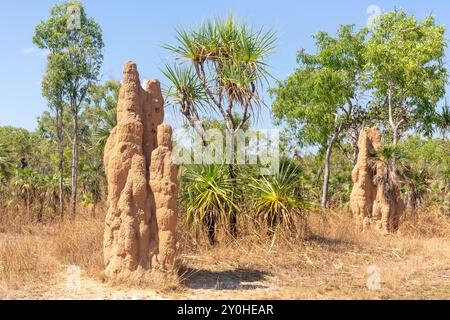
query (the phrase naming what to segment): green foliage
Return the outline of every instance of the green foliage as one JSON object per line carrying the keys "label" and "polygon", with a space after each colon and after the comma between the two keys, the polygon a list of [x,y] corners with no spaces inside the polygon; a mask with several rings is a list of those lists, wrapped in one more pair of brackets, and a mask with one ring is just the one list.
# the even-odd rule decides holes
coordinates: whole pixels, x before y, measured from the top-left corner
{"label": "green foliage", "polygon": [[436,203],[441,206],[449,206],[446,202],[444,194],[450,189],[450,181],[448,171],[450,164],[448,155],[450,151],[449,144],[445,140],[433,139],[425,139],[413,135],[398,145],[389,144],[382,146],[375,156],[384,161],[388,166],[390,171],[394,172],[395,166],[395,174],[399,179],[401,184],[402,192],[407,203],[414,211],[418,205],[427,201],[430,203]]}
{"label": "green foliage", "polygon": [[93,164],[82,163],[82,166],[80,168],[80,178],[82,186],[82,203],[89,208],[93,209],[92,213],[95,215],[95,207],[99,204],[102,199],[103,194],[105,193],[107,188],[106,183],[104,176],[104,168],[102,162],[97,163]]}
{"label": "green foliage", "polygon": [[[238,130],[248,125],[251,115],[258,111],[263,103],[261,96],[264,81],[270,76],[266,60],[268,55],[274,51],[275,35],[272,31],[255,30],[244,23],[239,22],[231,15],[224,19],[210,19],[201,24],[198,28],[189,30],[181,28],[177,32],[175,45],[166,44],[163,47],[177,56],[178,65],[173,67],[167,66],[164,73],[171,83],[166,93],[172,104],[178,104],[181,112],[187,122],[197,133],[205,144],[205,128],[202,122],[206,115],[218,115],[225,124],[227,134],[232,139]],[[230,234],[236,235],[236,227],[237,213],[232,205],[230,215]],[[236,173],[235,165],[229,165],[228,170],[233,182],[233,191],[230,198],[233,199],[238,190],[235,183]],[[217,223],[212,215],[212,224]],[[234,149],[231,158],[235,159]]]}
{"label": "green foliage", "polygon": [[0,127],[0,154],[3,154],[2,158],[8,163],[5,165],[11,169],[14,169],[20,166],[21,159],[25,159],[29,166],[38,170],[38,172],[43,173],[51,169],[51,164],[45,153],[48,150],[49,146],[46,140],[36,132],[31,132],[25,129],[6,126],[4,127]]}
{"label": "green foliage", "polygon": [[[33,42],[40,48],[49,50],[47,71],[43,81],[43,94],[51,102],[57,101],[63,95],[65,100],[73,104],[73,99],[77,100],[76,103],[80,104],[85,96],[91,84],[97,79],[103,59],[102,51],[103,47],[102,32],[100,26],[92,19],[87,17],[84,7],[79,1],[71,1],[58,4],[53,7],[50,12],[50,17],[36,26]],[[78,8],[80,15],[80,29],[76,28],[68,28],[68,20],[72,11],[68,9],[74,7]]]}
{"label": "green foliage", "polygon": [[366,80],[363,73],[366,30],[354,31],[354,27],[350,25],[342,25],[334,38],[323,31],[315,35],[317,51],[315,54],[307,54],[303,50],[299,52],[298,57],[299,67],[287,80],[277,83],[277,87],[271,89],[270,93],[275,99],[272,110],[277,123],[286,122],[291,134],[294,133],[300,146],[315,145],[325,148],[328,144],[330,137],[340,125],[343,129],[350,128],[356,120],[362,117],[363,98],[358,100],[358,95]]}
{"label": "green foliage", "polygon": [[[101,50],[103,46],[102,35],[100,26],[92,19],[87,17],[84,7],[80,1],[67,1],[56,5],[50,10],[50,18],[36,26],[33,41],[39,48],[50,50],[53,53],[60,53],[64,52],[66,56],[76,59],[80,67],[84,68],[83,62],[89,56],[101,58]],[[80,14],[80,28],[75,27],[71,28],[68,22],[74,11],[69,9],[77,8]]]}
{"label": "green foliage", "polygon": [[[191,67],[174,65],[173,67],[168,65],[162,71],[172,85],[163,92],[169,104],[174,106],[179,105],[182,113],[193,112],[197,113],[195,116],[199,118],[198,112],[204,111],[204,105],[207,97],[200,83],[197,75]],[[189,109],[188,106],[192,106],[192,109]]]}
{"label": "green foliage", "polygon": [[1,144],[0,145],[0,183],[4,183],[10,176],[12,172],[14,166],[14,162],[11,155],[11,151],[8,147],[7,145]]}
{"label": "green foliage", "polygon": [[[18,204],[27,207],[24,198],[28,192],[30,210],[44,213],[48,211],[49,216],[54,217],[59,198],[59,192],[58,155],[55,151],[57,147],[56,123],[51,113],[46,110],[38,119],[38,128],[33,133],[21,128],[5,127],[0,127],[0,185],[3,195],[0,199],[0,206],[9,204],[9,206]],[[106,192],[106,184],[103,165],[103,154],[104,144],[112,129],[116,124],[116,110],[120,81],[108,81],[104,84],[92,86],[79,119],[80,132],[79,137],[81,147],[79,157],[80,185],[82,196],[81,201],[83,205],[93,209],[103,199]],[[71,150],[66,150],[64,154],[63,189],[65,193],[70,192],[70,180],[69,176],[72,156]],[[67,132],[72,130],[71,113],[64,108],[63,120]],[[20,161],[23,157],[27,162],[29,167],[24,170],[20,169]],[[71,137],[66,133],[63,138],[63,144],[68,146],[71,142]],[[45,208],[39,208],[43,204]]]}
{"label": "green foliage", "polygon": [[442,207],[450,208],[450,204],[446,198],[450,189],[450,145],[447,139],[423,139],[418,136],[411,136],[400,144],[406,159],[405,164],[400,167],[400,172],[403,182],[403,191],[411,202],[415,205],[429,201],[429,203],[434,203]]}
{"label": "green foliage", "polygon": [[[430,134],[433,128],[437,103],[444,96],[448,75],[445,65],[445,49],[447,45],[445,35],[445,27],[437,25],[433,16],[428,16],[422,20],[418,20],[401,10],[395,10],[378,17],[366,45],[367,69],[370,79],[369,88],[373,91],[381,118],[395,130],[398,126],[399,134],[413,128],[418,132]],[[391,112],[388,111],[391,104]]]}
{"label": "green foliage", "polygon": [[[205,21],[195,30],[178,29],[176,39],[177,45],[164,45],[164,48],[176,54],[181,64],[189,63],[188,67],[184,66],[167,67],[164,72],[171,84],[168,94],[172,101],[180,105],[181,112],[192,126],[199,122],[201,117],[199,107],[209,107],[212,114],[217,113],[226,122],[228,130],[235,130],[246,124],[252,112],[261,105],[260,92],[262,88],[262,83],[269,75],[267,67],[266,58],[274,49],[275,36],[273,32],[255,31],[247,25],[238,21],[234,17],[230,16],[225,19],[213,19]],[[237,111],[241,114],[240,119],[233,117]],[[243,109],[235,109],[239,106]]]}
{"label": "green foliage", "polygon": [[[294,137],[300,146],[319,146],[319,151],[326,154],[323,186],[322,207],[326,207],[330,172],[330,154],[336,144],[347,149],[355,158],[359,131],[365,126],[376,124],[384,129],[390,128],[388,135],[396,145],[402,135],[409,130],[414,129],[419,133],[430,135],[437,128],[444,134],[448,128],[448,108],[444,107],[441,115],[437,111],[437,103],[444,96],[448,75],[445,65],[444,57],[446,45],[445,27],[436,25],[433,17],[429,16],[420,21],[400,10],[396,10],[380,16],[368,31],[367,27],[355,32],[353,26],[342,25],[334,37],[320,31],[315,37],[317,50],[313,55],[301,50],[298,55],[299,68],[283,82],[278,82],[276,87],[269,91],[275,98],[272,109],[276,122],[286,124],[286,136]],[[394,150],[384,149],[385,156],[395,156]],[[389,163],[392,168],[398,162],[393,159]]]}
{"label": "green foliage", "polygon": [[215,244],[216,240],[216,226],[226,226],[230,218],[230,214],[239,210],[235,195],[236,190],[235,185],[235,181],[229,177],[229,173],[225,165],[191,165],[183,169],[181,179],[181,191],[180,199],[181,203],[184,208],[186,221],[189,225],[193,225],[197,231],[202,227],[207,230],[210,244]]}
{"label": "green foliage", "polygon": [[217,221],[221,223],[227,223],[229,211],[233,208],[238,208],[232,197],[233,189],[233,181],[228,176],[226,165],[191,165],[183,169],[181,184],[182,191],[181,198],[181,203],[186,207],[186,220],[188,224],[193,224],[197,226],[204,222],[208,217],[215,216]]}
{"label": "green foliage", "polygon": [[256,218],[262,219],[267,226],[270,232],[273,233],[278,225],[282,226],[286,230],[293,230],[294,226],[295,216],[301,216],[300,213],[302,206],[300,199],[295,193],[299,183],[300,168],[289,162],[281,165],[279,171],[275,175],[250,178],[249,191],[247,195],[252,202],[252,209]]}
{"label": "green foliage", "polygon": [[94,151],[98,157],[102,157],[105,144],[112,130],[117,124],[117,107],[119,92],[122,84],[119,81],[111,80],[101,84],[95,85],[91,87],[88,95],[84,113],[81,118],[85,120],[89,132],[88,135],[92,135],[89,142],[91,150],[89,151]]}
{"label": "green foliage", "polygon": [[[63,147],[62,142],[64,131],[64,109],[69,108],[73,120],[72,141],[72,173],[71,208],[72,215],[76,214],[76,200],[77,196],[79,157],[78,159],[79,137],[78,116],[82,105],[91,87],[98,79],[103,59],[102,51],[104,46],[102,36],[102,30],[95,20],[87,17],[84,7],[80,1],[68,1],[55,5],[50,11],[50,17],[36,26],[33,41],[38,47],[49,51],[47,69],[42,82],[42,95],[47,98],[50,108],[55,111],[56,134],[59,143],[58,147],[59,161],[62,162],[62,152]],[[63,204],[61,199],[60,207],[61,217],[63,216]]]}
{"label": "green foliage", "polygon": [[448,98],[446,96],[444,106],[442,106],[442,110],[441,112],[436,114],[436,120],[435,120],[437,128],[440,132],[443,137],[448,137],[448,136],[450,132],[449,130],[450,126],[450,105],[448,101]]}
{"label": "green foliage", "polygon": [[386,163],[388,165],[389,165],[395,162],[396,163],[400,165],[400,164],[404,164],[407,159],[404,151],[400,146],[392,144],[386,144],[381,146],[379,150],[376,152],[374,152],[374,156]]}
{"label": "green foliage", "polygon": [[365,41],[367,33],[366,28],[356,32],[353,25],[342,25],[334,37],[324,32],[319,32],[315,37],[317,50],[316,54],[307,54],[303,49],[298,53],[299,68],[283,82],[278,82],[277,87],[270,90],[275,99],[272,109],[276,122],[287,124],[287,134],[293,135],[300,146],[318,146],[320,152],[325,153],[325,164],[321,205],[325,209],[327,205],[331,167],[330,158],[335,145],[343,142],[350,141],[356,150],[357,137],[363,123],[367,121],[367,101],[364,94],[367,79],[364,72],[365,60]]}
{"label": "green foliage", "polygon": [[[301,145],[326,145],[332,132],[339,124],[344,123],[344,127],[360,127],[362,123],[369,125],[368,117],[364,116],[364,111],[370,112],[371,119],[381,125],[390,124],[402,132],[412,128],[423,133],[432,133],[434,124],[441,123],[439,127],[446,127],[445,112],[439,117],[436,112],[436,104],[444,95],[448,75],[444,62],[444,51],[446,47],[445,30],[444,26],[437,26],[432,15],[420,21],[402,11],[393,11],[383,15],[377,20],[370,33],[364,28],[359,31],[354,31],[352,26],[342,25],[334,38],[321,31],[315,36],[317,49],[316,54],[308,54],[301,50],[298,56],[299,68],[287,80],[278,83],[277,87],[270,90],[275,99],[273,106],[273,112],[277,122],[287,122],[289,133],[294,134]],[[364,104],[370,110],[364,110]],[[391,105],[392,113],[387,109]]]}

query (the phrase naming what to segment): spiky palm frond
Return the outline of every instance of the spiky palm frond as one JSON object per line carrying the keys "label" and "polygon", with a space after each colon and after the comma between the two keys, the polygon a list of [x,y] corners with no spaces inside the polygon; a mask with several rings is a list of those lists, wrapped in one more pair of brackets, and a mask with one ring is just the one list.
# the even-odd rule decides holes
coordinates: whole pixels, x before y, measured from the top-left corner
{"label": "spiky palm frond", "polygon": [[[377,174],[374,178],[374,183],[384,186],[384,195],[389,201],[393,200],[393,199],[398,182],[398,173],[400,169],[405,166],[406,156],[400,146],[391,144],[387,144],[380,147],[378,151],[373,151],[372,155],[374,160],[382,161],[384,164],[380,169],[382,169],[382,172],[377,172]],[[373,161],[372,165],[374,170],[377,168],[377,162]]]}
{"label": "spiky palm frond", "polygon": [[375,155],[381,160],[387,163],[389,163],[393,161],[400,161],[404,159],[405,155],[401,148],[399,146],[391,144],[387,144],[382,146],[381,146],[379,150],[375,152]]}
{"label": "spiky palm frond", "polygon": [[[214,100],[218,105],[225,99],[229,106],[239,105],[244,106],[245,114],[249,111],[255,113],[253,109],[262,105],[259,92],[262,87],[262,82],[270,76],[266,60],[268,55],[274,51],[276,37],[273,31],[254,30],[247,25],[239,21],[231,15],[224,19],[217,18],[205,21],[195,30],[178,29],[176,39],[178,45],[163,45],[164,48],[177,55],[178,59],[188,60],[193,68],[198,80],[209,96],[214,95]],[[179,99],[185,96],[182,90],[178,90],[176,102],[185,101],[189,102],[189,99]],[[168,72],[166,75],[174,85],[175,82],[173,74],[177,72]],[[175,83],[175,88],[180,87]]]}
{"label": "spiky palm frond", "polygon": [[436,120],[438,129],[444,137],[449,132],[450,124],[450,105],[448,99],[448,97],[446,97],[444,106],[442,108],[442,112],[438,115],[437,122]]}
{"label": "spiky palm frond", "polygon": [[228,177],[228,172],[224,165],[190,165],[182,171],[181,186],[182,191],[180,199],[182,204],[186,209],[186,223],[199,227],[209,218],[214,217],[215,221],[222,223],[226,223],[229,219],[230,211],[239,209],[233,197],[233,180]]}
{"label": "spiky palm frond", "polygon": [[113,129],[117,124],[117,108],[107,109],[108,110],[102,109],[100,112],[100,116],[102,120],[101,126],[96,129],[94,133],[94,139],[95,143],[94,143],[93,147],[102,152],[104,149],[107,141]]}
{"label": "spiky palm frond", "polygon": [[198,113],[206,110],[205,105],[207,97],[200,83],[197,75],[191,66],[187,66],[183,65],[179,66],[175,64],[174,66],[166,65],[165,69],[161,70],[163,74],[167,77],[171,84],[168,88],[164,88],[163,91],[170,105],[180,105],[182,109],[186,110],[189,107],[193,112]]}
{"label": "spiky palm frond", "polygon": [[272,176],[263,176],[259,178],[252,178],[250,186],[252,191],[249,195],[252,199],[255,216],[264,220],[271,231],[279,224],[283,225],[286,229],[291,230],[293,226],[294,216],[300,212],[301,206],[301,201],[295,195],[295,190],[299,184],[300,170],[297,166],[290,163],[280,166],[279,172]]}
{"label": "spiky palm frond", "polygon": [[424,168],[420,170],[409,169],[408,171],[403,172],[402,176],[404,177],[405,183],[406,191],[410,200],[415,207],[424,199],[426,195],[430,190],[430,180],[431,178],[428,170]]}

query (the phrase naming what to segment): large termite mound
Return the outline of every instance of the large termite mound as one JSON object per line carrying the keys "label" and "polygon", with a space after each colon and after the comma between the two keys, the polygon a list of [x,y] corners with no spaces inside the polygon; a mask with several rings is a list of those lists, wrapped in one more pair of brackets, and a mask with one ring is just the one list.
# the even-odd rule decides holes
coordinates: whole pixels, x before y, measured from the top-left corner
{"label": "large termite mound", "polygon": [[358,143],[359,150],[357,162],[352,172],[353,187],[350,198],[351,204],[351,208],[358,230],[366,230],[372,227],[384,233],[394,232],[398,229],[400,217],[404,211],[405,207],[401,197],[399,183],[394,171],[389,168],[388,164],[375,156],[376,152],[381,148],[381,134],[380,129],[376,128],[364,128],[360,133]]}
{"label": "large termite mound", "polygon": [[[171,147],[171,139],[164,139],[163,144],[158,148],[157,129],[164,119],[163,100],[159,83],[156,79],[148,81],[143,90],[139,77],[136,64],[128,61],[124,66],[122,86],[120,90],[117,111],[117,126],[113,129],[105,147],[104,162],[108,186],[108,209],[105,222],[104,243],[104,258],[106,267],[105,274],[109,279],[140,279],[152,270],[159,269],[158,256],[160,252],[171,252],[169,263],[173,262],[175,243],[174,235],[168,246],[165,242],[161,251],[159,238],[166,239],[166,229],[160,231],[158,227],[156,204],[160,207],[164,206],[154,195],[149,185],[152,178],[154,190],[156,185],[166,183],[161,172],[163,168],[152,166],[151,161],[153,151]],[[174,233],[176,225],[176,219],[172,219],[167,229]],[[171,202],[169,208],[172,214],[176,216],[175,207]],[[172,188],[171,199],[176,197],[177,188]],[[176,177],[170,176],[171,182],[176,183]],[[170,127],[164,124],[163,128]],[[163,158],[168,163],[169,159]]]}

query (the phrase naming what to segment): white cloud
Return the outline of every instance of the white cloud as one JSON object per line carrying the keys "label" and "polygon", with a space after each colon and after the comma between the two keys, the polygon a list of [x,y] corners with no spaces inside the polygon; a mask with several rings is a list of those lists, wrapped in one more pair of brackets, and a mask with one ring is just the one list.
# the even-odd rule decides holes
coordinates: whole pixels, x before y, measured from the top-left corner
{"label": "white cloud", "polygon": [[26,48],[22,49],[22,53],[30,55],[37,54],[38,54],[41,56],[46,57],[50,52],[49,50],[45,49],[39,49],[35,47],[28,47],[30,48]]}
{"label": "white cloud", "polygon": [[32,54],[36,52],[38,50],[34,47],[29,47],[31,48],[26,48],[22,50],[23,53],[28,54]]}

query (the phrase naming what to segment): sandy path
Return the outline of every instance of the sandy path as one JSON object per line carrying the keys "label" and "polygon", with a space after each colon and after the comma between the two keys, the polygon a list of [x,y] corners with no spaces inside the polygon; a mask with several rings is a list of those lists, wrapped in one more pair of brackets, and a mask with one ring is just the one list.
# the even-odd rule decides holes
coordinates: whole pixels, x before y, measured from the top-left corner
{"label": "sandy path", "polygon": [[69,266],[65,271],[57,275],[53,280],[48,283],[30,286],[13,290],[7,290],[4,285],[2,290],[0,290],[0,296],[4,299],[12,299],[63,300],[152,300],[159,300],[165,298],[151,290],[141,289],[125,289],[112,287],[107,284],[95,279],[89,278],[83,275],[77,277],[77,270],[80,270],[74,266]]}
{"label": "sandy path", "polygon": [[264,279],[250,278],[248,282],[239,275],[226,273],[219,276],[214,273],[208,274],[198,273],[198,275],[193,275],[189,286],[177,291],[171,291],[167,293],[159,293],[154,290],[148,289],[133,289],[122,287],[114,287],[97,279],[91,278],[85,275],[83,271],[76,266],[66,266],[64,270],[55,276],[52,280],[45,283],[36,283],[22,288],[12,289],[0,284],[0,299],[35,300],[148,300],[181,299],[225,299],[229,298],[238,299],[265,299],[269,293],[277,287],[268,279]]}

